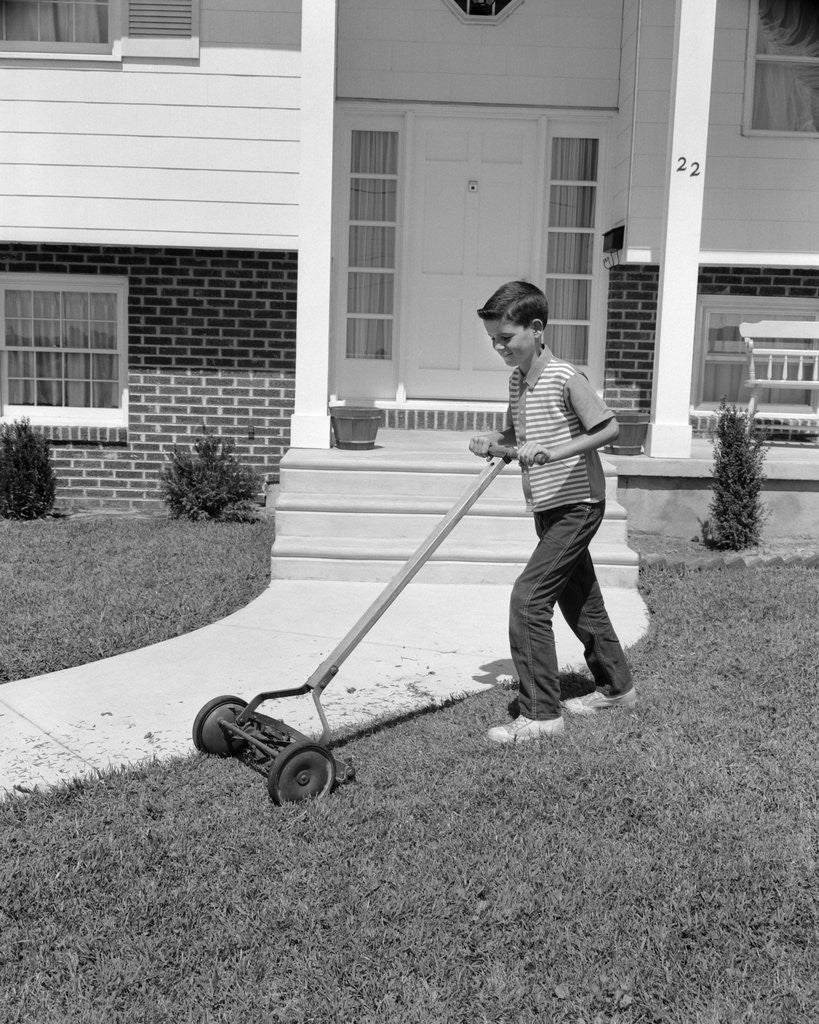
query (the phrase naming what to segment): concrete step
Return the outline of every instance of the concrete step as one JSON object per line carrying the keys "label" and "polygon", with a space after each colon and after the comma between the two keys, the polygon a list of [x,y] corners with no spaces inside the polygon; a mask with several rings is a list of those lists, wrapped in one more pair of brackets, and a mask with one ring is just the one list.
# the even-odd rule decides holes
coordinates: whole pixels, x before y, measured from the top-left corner
{"label": "concrete step", "polygon": [[[372,580],[387,582],[396,575],[416,549],[410,544],[394,543],[374,546],[371,541],[317,542],[316,538],[287,537],[276,541],[276,554],[273,560],[273,578],[286,579]],[[493,552],[482,546],[452,545],[450,536],[432,556],[415,577],[418,582],[441,583],[478,583],[511,584],[521,572],[535,545],[517,545]],[[638,573],[638,555],[622,545],[602,545],[595,542],[590,548],[601,586],[636,587]]]}
{"label": "concrete step", "polygon": [[[429,535],[453,504],[442,500],[413,500],[407,497],[390,495],[379,499],[369,496],[285,494],[281,495],[276,507],[276,537],[296,536],[321,538],[332,537],[339,541],[349,538],[408,540],[418,544]],[[520,542],[532,546],[536,537],[532,517],[519,498],[515,503],[500,503],[483,500],[485,494],[455,528],[452,537],[477,546]],[[599,539],[611,543],[626,543],[626,511],[616,502],[613,507],[607,506],[606,517],[598,533]]]}
{"label": "concrete step", "polygon": [[[468,453],[468,435],[449,431],[381,431],[377,448],[367,451],[290,449],[282,460],[279,492],[276,502],[276,538],[273,549],[272,574],[276,579],[391,580],[485,468],[485,462]],[[423,582],[511,583],[521,571],[537,542],[530,512],[525,509],[518,466],[511,462],[496,479],[421,570],[417,579]],[[607,514],[591,548],[601,582],[611,586],[636,586],[638,558],[626,543],[626,512],[617,501],[617,472],[604,461],[607,489]]]}
{"label": "concrete step", "polygon": [[[461,496],[472,478],[478,475],[485,466],[484,461],[460,452],[414,452],[398,453],[379,450],[356,452],[338,450],[322,451],[306,449],[290,449],[280,463],[280,493],[338,494],[417,495],[422,485],[424,496],[442,498],[451,504]],[[492,484],[492,499],[520,503],[522,499],[520,471],[516,464],[510,464]],[[617,473],[613,466],[604,462],[607,501],[617,501]]]}

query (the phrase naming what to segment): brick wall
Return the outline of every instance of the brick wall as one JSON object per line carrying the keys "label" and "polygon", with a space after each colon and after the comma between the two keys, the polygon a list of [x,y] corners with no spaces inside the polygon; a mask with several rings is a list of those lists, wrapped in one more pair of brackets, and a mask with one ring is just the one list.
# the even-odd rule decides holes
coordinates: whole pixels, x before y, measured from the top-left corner
{"label": "brick wall", "polygon": [[[651,403],[654,347],[656,330],[659,281],[659,267],[651,265],[628,265],[611,268],[609,279],[609,303],[604,380],[604,394],[613,409],[633,409],[649,411]],[[698,279],[698,293],[704,295],[743,295],[767,297],[819,298],[819,274],[814,268],[700,267]],[[704,430],[706,424],[694,424]]]}
{"label": "brick wall", "polygon": [[604,376],[604,397],[612,409],[630,409],[649,412],[651,403],[653,360],[656,327],[659,278],[659,268],[651,265],[614,266],[609,272],[609,293]]}
{"label": "brick wall", "polygon": [[129,281],[128,340],[129,417],[127,429],[50,428],[58,484],[58,508],[161,509],[157,488],[160,469],[173,445],[189,445],[205,428],[236,441],[238,456],[269,481],[277,479],[279,460],[289,444],[289,420],[293,407],[295,374],[296,252],[84,246],[80,245],[0,244],[0,272],[127,275]]}

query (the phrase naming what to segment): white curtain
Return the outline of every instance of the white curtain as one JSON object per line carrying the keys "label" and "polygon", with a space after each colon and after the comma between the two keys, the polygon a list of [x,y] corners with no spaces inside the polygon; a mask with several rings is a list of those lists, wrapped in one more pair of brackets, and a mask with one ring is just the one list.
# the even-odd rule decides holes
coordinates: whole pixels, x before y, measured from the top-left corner
{"label": "white curtain", "polygon": [[352,135],[349,240],[347,290],[347,358],[390,359],[392,354],[392,327],[394,288],[398,138],[395,132],[371,131],[354,131]]}
{"label": "white curtain", "polygon": [[69,43],[106,43],[108,39],[108,0],[90,0],[83,2],[76,0],[7,0],[1,4],[3,37],[7,41],[31,41]]}
{"label": "white curtain", "polygon": [[36,399],[38,405],[55,406],[63,405],[62,393],[63,373],[63,354],[56,352],[37,352],[36,357],[37,386]]}
{"label": "white curtain", "polygon": [[593,249],[596,205],[599,143],[596,138],[557,137],[552,140],[548,247],[546,288],[550,305],[550,346],[558,357],[583,366],[588,362],[588,347]]}
{"label": "white curtain", "polygon": [[119,408],[119,356],[117,352],[117,319],[116,296],[108,293],[33,290],[27,291],[7,289],[5,295],[5,340],[8,353],[9,402],[14,405],[73,406],[87,408]]}
{"label": "white curtain", "polygon": [[[760,59],[757,63],[754,96],[753,128],[799,132],[819,132],[819,64],[780,63]],[[758,56],[819,58],[819,6],[815,0],[760,0],[757,51]]]}

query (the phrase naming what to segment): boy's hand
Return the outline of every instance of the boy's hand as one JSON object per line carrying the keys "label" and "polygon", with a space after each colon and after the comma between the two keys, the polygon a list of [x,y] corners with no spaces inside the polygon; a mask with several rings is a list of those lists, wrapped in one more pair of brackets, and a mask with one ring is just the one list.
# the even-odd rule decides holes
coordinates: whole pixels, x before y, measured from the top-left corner
{"label": "boy's hand", "polygon": [[483,457],[488,457],[489,449],[493,442],[492,439],[482,436],[476,436],[470,439],[469,446],[469,450],[478,456]]}
{"label": "boy's hand", "polygon": [[517,450],[518,454],[518,461],[522,467],[527,468],[534,464],[542,465],[551,461],[551,455],[548,448],[538,442],[530,441],[519,446]]}

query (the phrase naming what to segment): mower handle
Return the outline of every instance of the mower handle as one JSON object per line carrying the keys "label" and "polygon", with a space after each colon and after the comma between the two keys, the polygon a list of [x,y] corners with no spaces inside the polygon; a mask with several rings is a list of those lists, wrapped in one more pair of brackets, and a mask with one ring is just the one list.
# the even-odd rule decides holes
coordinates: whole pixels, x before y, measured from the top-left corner
{"label": "mower handle", "polygon": [[[505,463],[516,461],[518,457],[518,453],[516,447],[509,447],[496,444],[490,444],[486,458],[502,458]],[[539,455],[534,461],[539,465],[544,465],[547,461],[544,455]]]}

